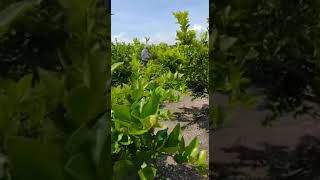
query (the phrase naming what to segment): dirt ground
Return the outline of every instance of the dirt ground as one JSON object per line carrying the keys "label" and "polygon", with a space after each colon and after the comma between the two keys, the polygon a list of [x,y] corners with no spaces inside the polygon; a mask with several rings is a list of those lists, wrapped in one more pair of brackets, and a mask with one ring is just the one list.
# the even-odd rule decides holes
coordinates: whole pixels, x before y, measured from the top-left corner
{"label": "dirt ground", "polygon": [[[207,150],[208,153],[207,160],[209,159],[209,127],[207,110],[208,106],[208,98],[198,98],[194,100],[189,96],[184,96],[179,102],[175,103],[168,103],[164,104],[164,109],[168,109],[173,113],[175,118],[171,121],[166,121],[165,124],[168,128],[170,132],[179,122],[183,129],[183,133],[185,140],[186,144],[189,144],[193,137],[198,136],[200,140],[200,150]],[[158,164],[161,168],[158,169],[158,173],[159,179],[182,180],[202,180],[201,176],[192,168],[188,166],[182,165],[177,165],[172,158],[168,157],[168,158],[161,161]]]}
{"label": "dirt ground", "polygon": [[[184,135],[187,143],[191,141],[193,136],[198,136],[201,141],[201,149],[210,149],[210,170],[213,170],[209,179],[220,180],[255,179],[268,180],[279,179],[306,180],[319,179],[320,175],[320,121],[308,116],[302,116],[295,119],[289,114],[275,122],[272,127],[266,127],[262,126],[261,122],[269,112],[261,107],[263,103],[263,97],[258,98],[257,104],[252,107],[241,107],[234,109],[227,109],[227,118],[223,128],[209,132],[207,109],[209,103],[207,98],[194,100],[189,96],[184,96],[179,103],[170,103],[164,105],[165,109],[171,110],[175,116],[175,120],[165,123],[171,131],[178,122],[184,127]],[[158,172],[160,179],[185,180],[198,180],[202,179],[195,170],[189,167],[175,164],[172,159],[168,158],[158,163],[160,167]],[[221,94],[213,97],[216,103],[225,106],[227,105],[227,98]]]}
{"label": "dirt ground", "polygon": [[[213,156],[210,160],[210,169],[214,171],[210,179],[290,179],[314,179],[320,177],[319,169],[320,151],[320,121],[308,116],[302,116],[295,119],[289,114],[279,120],[271,127],[265,127],[261,125],[261,122],[269,112],[258,107],[263,103],[263,97],[260,97],[256,106],[249,108],[241,107],[229,112],[229,116],[224,127],[218,130],[210,132],[210,154]],[[219,95],[215,97],[216,103],[226,105],[226,97]]]}

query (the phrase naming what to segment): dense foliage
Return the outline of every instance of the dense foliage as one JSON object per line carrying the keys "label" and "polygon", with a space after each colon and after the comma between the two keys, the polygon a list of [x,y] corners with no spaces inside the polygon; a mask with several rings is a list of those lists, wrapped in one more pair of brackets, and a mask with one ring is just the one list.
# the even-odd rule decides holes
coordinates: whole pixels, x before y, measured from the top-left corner
{"label": "dense foliage", "polygon": [[[154,53],[152,57],[162,59],[158,61],[152,61],[145,70],[140,65],[140,52],[144,45],[135,39],[133,46],[120,45],[112,51],[114,59],[118,58],[111,68],[108,64],[110,43],[110,17],[105,10],[98,8],[98,2],[94,0],[86,1],[61,0],[55,3],[38,0],[27,0],[23,1],[6,1],[1,5],[0,22],[1,67],[0,102],[0,179],[70,179],[77,180],[107,179],[111,177],[115,179],[154,179],[156,172],[155,161],[162,156],[171,155],[178,163],[192,163],[201,174],[206,175],[207,166],[206,162],[207,152],[199,150],[199,140],[195,137],[189,145],[185,145],[179,124],[170,132],[166,129],[159,129],[163,120],[171,119],[170,112],[161,110],[160,106],[163,101],[177,101],[183,92],[187,91],[187,82],[184,77],[188,69],[165,59],[180,56],[183,63],[187,63],[187,55],[193,56],[193,60],[206,61],[206,43],[197,41],[187,44],[171,47],[167,45],[152,46],[154,52],[162,50],[162,54]],[[205,92],[208,72],[202,71],[204,75],[195,81],[201,81],[199,91]],[[112,81],[109,69],[117,69],[114,80]],[[191,46],[198,47],[200,51],[194,51]],[[110,92],[110,84],[114,85],[111,96]],[[112,99],[112,115],[111,112],[109,99]],[[198,66],[200,62],[195,62],[194,66]],[[189,77],[190,82],[196,79]],[[124,68],[127,62],[130,65]],[[111,116],[112,122],[108,121]]]}
{"label": "dense foliage", "polygon": [[[205,151],[199,152],[199,140],[196,136],[190,144],[186,146],[182,134],[182,130],[179,124],[169,133],[167,129],[157,129],[162,127],[161,121],[166,120],[171,118],[169,111],[165,111],[160,108],[161,103],[165,101],[175,101],[179,99],[178,92],[170,88],[166,88],[165,84],[169,81],[179,79],[178,75],[168,74],[163,75],[158,79],[149,79],[144,75],[140,75],[140,67],[137,67],[138,73],[135,75],[134,71],[129,84],[123,84],[112,89],[112,108],[113,112],[112,117],[113,121],[112,130],[112,148],[114,167],[114,175],[116,179],[129,179],[138,174],[141,179],[153,179],[156,175],[156,163],[161,157],[171,155],[178,163],[191,163],[205,176],[207,167],[206,160],[207,155]],[[162,77],[166,77],[164,80]]]}
{"label": "dense foliage", "polygon": [[0,179],[12,179],[16,180],[29,179],[63,179],[67,180],[104,179],[112,174],[110,150],[111,142],[110,126],[108,120],[110,116],[110,104],[108,107],[108,90],[106,84],[110,75],[107,58],[109,54],[107,50],[110,46],[110,20],[105,12],[98,9],[98,2],[94,0],[84,1],[61,0],[55,3],[51,3],[39,0],[26,0],[24,1],[5,1],[5,4],[1,4],[0,19],[1,69],[0,97]]}
{"label": "dense foliage", "polygon": [[182,30],[177,32],[178,42],[175,46],[171,46],[164,43],[157,45],[149,45],[148,47],[151,58],[146,68],[142,66],[140,51],[147,45],[148,38],[146,38],[146,45],[134,39],[132,44],[116,42],[112,43],[112,60],[113,64],[112,93],[112,154],[115,176],[116,179],[127,179],[140,177],[140,179],[155,179],[157,170],[157,161],[162,158],[168,156],[172,156],[175,161],[179,163],[187,163],[192,165],[197,169],[199,173],[205,176],[207,175],[207,151],[199,149],[200,141],[196,136],[187,146],[182,134],[182,129],[178,123],[170,133],[167,129],[163,129],[163,121],[171,119],[171,112],[161,109],[161,103],[168,101],[178,101],[181,95],[188,93],[189,88],[192,88],[194,93],[205,94],[207,90],[208,48],[207,40],[204,34],[201,40],[196,39],[195,32],[186,28],[189,27],[188,11],[173,13],[177,18]]}
{"label": "dense foliage", "polygon": [[[209,109],[210,116],[210,126],[214,129],[222,127],[226,118],[225,108],[232,108],[239,105],[252,105],[256,102],[255,97],[247,92],[247,88],[251,85],[250,78],[246,77],[246,69],[243,63],[241,58],[237,56],[238,50],[239,49],[233,48],[237,38],[224,35],[224,29],[218,26],[219,18],[225,18],[220,16],[219,12],[221,11],[217,9],[217,4],[220,4],[220,2],[210,1],[210,9],[209,28],[209,55],[210,59],[209,70],[209,81],[210,111]],[[215,98],[217,93],[223,94],[228,96],[229,100],[229,107],[225,107],[218,103]]]}
{"label": "dense foliage", "polygon": [[161,43],[157,45],[154,44],[150,45],[141,42],[137,39],[133,39],[133,43],[128,44],[123,42],[118,42],[116,41],[112,43],[112,62],[115,63],[122,62],[125,64],[117,70],[113,75],[112,81],[113,85],[118,85],[122,83],[128,83],[132,68],[131,61],[134,51],[137,51],[137,58],[141,59],[140,53],[145,46],[149,47],[150,60],[148,72],[152,76],[157,76],[166,72],[176,73],[177,72],[181,73],[184,77],[182,80],[181,84],[186,86],[183,91],[191,89],[195,96],[205,96],[208,92],[208,73],[209,69],[208,50],[208,31],[202,32],[200,40],[196,38],[196,32],[190,29],[189,19],[189,15],[187,11],[185,11],[172,13],[177,20],[177,24],[180,25],[181,30],[177,31],[177,43],[174,45],[169,45],[165,43]]}
{"label": "dense foliage", "polygon": [[[266,123],[289,112],[302,113],[308,112],[312,115],[319,115],[317,112],[313,111],[310,105],[314,103],[319,103],[319,36],[319,3],[315,0],[292,1],[284,0],[279,1],[275,0],[267,1],[247,0],[243,1],[235,0],[230,1],[216,2],[212,2],[212,28],[216,33],[217,40],[220,42],[220,50],[216,49],[212,56],[215,61],[222,61],[226,64],[231,63],[235,63],[244,70],[243,76],[251,80],[251,85],[264,88],[266,95],[266,107],[274,112],[272,116],[268,117]],[[219,53],[221,50],[228,50],[223,54]]]}
{"label": "dense foliage", "polygon": [[[10,9],[1,13],[4,18],[1,29],[0,46],[1,50],[0,55],[0,72],[2,77],[6,77],[14,79],[18,79],[28,73],[36,74],[37,67],[40,67],[56,71],[61,67],[59,62],[52,52],[56,51],[57,47],[61,47],[65,42],[67,35],[63,28],[63,21],[61,8],[58,3],[44,1],[36,6],[32,6],[26,2],[23,1],[16,5],[9,3],[16,2],[11,0],[0,2],[0,6],[4,8],[11,6],[11,11],[14,11],[13,7],[18,9],[16,11],[17,15],[16,20],[8,14]],[[37,3],[37,0],[32,2]]]}
{"label": "dense foliage", "polygon": [[[318,0],[236,0],[218,1],[210,0],[210,34],[210,108],[211,118],[220,119],[224,117],[223,109],[217,105],[212,97],[220,86],[224,86],[229,73],[228,68],[235,67],[241,76],[242,82],[248,86],[242,86],[242,92],[249,87],[263,89],[265,97],[265,107],[273,113],[263,121],[264,125],[270,125],[275,119],[289,114],[300,115],[311,115],[313,119],[319,119],[319,79],[320,75],[319,56],[319,32],[320,5]],[[268,146],[264,153],[259,150],[249,151],[245,148],[240,150],[240,164],[251,164],[254,169],[258,164],[246,156],[251,153],[259,154],[258,165],[264,157],[267,163],[259,164],[265,167],[269,162],[268,172],[271,177],[289,179],[307,179],[316,176],[312,167],[312,161],[308,162],[308,155],[304,154],[301,161],[299,156],[293,157],[301,151],[308,151],[313,160],[318,158],[308,150],[317,148],[307,147],[315,143],[303,138],[303,144],[287,156],[282,150],[273,152]],[[239,166],[236,162],[232,167]],[[241,156],[245,159],[242,163]],[[232,169],[231,174],[236,174]],[[281,161],[282,156],[285,161]],[[225,165],[221,168],[226,169]]]}

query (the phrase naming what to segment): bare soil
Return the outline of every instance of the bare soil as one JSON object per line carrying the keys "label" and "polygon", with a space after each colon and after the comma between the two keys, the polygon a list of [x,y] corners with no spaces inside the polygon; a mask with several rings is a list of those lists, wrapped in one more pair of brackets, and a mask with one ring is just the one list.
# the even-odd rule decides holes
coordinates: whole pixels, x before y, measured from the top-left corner
{"label": "bare soil", "polygon": [[[320,151],[320,121],[308,116],[302,116],[295,119],[291,113],[280,119],[270,127],[264,127],[261,123],[269,112],[258,107],[263,101],[261,96],[257,105],[253,107],[241,107],[233,110],[228,113],[229,116],[223,128],[210,132],[210,152],[211,156],[210,163],[210,170],[212,170],[210,179],[290,179],[315,179],[320,177],[319,169]],[[226,105],[226,97],[219,95],[214,97],[215,103]]]}

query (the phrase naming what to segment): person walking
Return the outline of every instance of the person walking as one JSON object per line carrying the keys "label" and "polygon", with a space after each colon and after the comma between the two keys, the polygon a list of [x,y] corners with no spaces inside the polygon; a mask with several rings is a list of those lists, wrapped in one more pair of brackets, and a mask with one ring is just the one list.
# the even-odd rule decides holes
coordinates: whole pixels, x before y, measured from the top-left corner
{"label": "person walking", "polygon": [[144,67],[146,67],[148,62],[149,57],[147,47],[145,47],[142,51],[141,55],[142,59],[142,60]]}

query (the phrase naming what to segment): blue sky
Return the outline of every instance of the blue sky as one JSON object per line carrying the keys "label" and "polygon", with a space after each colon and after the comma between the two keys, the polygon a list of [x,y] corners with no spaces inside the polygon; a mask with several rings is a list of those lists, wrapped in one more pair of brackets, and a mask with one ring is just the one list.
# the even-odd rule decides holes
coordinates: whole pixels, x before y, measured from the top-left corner
{"label": "blue sky", "polygon": [[170,44],[174,44],[176,31],[180,26],[176,24],[176,20],[172,14],[173,11],[189,10],[190,27],[199,33],[207,28],[207,20],[209,12],[209,0],[112,0],[112,22],[112,39],[113,41],[116,37],[118,41],[131,42],[135,36],[140,40],[144,39],[144,35],[150,37],[150,43],[154,43],[165,42]]}

